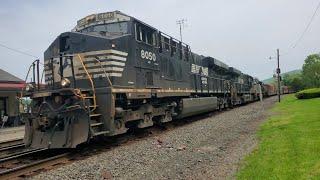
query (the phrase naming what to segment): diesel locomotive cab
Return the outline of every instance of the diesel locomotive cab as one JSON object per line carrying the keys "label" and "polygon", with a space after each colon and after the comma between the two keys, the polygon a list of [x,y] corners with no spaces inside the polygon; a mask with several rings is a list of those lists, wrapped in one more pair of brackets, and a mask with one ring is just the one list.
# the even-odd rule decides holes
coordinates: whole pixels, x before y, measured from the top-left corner
{"label": "diesel locomotive cab", "polygon": [[[102,88],[105,90],[121,77],[128,54],[128,49],[130,41],[131,27],[130,17],[117,11],[107,13],[95,14],[86,17],[78,21],[76,27],[70,32],[65,32],[58,36],[44,53],[44,71],[45,85],[40,85],[40,83],[30,83],[25,90],[25,95],[32,99],[32,106],[30,115],[28,115],[26,125],[25,142],[26,146],[49,148],[73,148],[82,143],[87,141],[96,134],[109,133],[101,130],[104,123],[92,118],[102,115],[95,112],[97,108],[97,91]],[[39,80],[39,68],[33,68],[33,74],[38,74],[38,82]]]}

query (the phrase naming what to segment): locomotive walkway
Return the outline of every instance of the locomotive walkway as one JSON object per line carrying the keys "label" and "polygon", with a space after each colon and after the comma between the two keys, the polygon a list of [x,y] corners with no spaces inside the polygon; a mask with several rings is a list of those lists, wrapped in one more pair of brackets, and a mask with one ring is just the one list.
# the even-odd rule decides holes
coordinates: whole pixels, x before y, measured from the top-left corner
{"label": "locomotive walkway", "polygon": [[271,97],[262,102],[257,102],[220,113],[218,112],[203,116],[197,120],[193,118],[186,119],[187,123],[172,123],[165,126],[165,130],[151,131],[143,137],[106,150],[101,153],[59,168],[45,172],[34,177],[34,179],[137,179],[223,179],[232,177],[239,167],[239,164],[242,158],[253,150],[257,144],[256,137],[256,132],[260,124],[269,116],[268,111],[276,101],[276,97]]}

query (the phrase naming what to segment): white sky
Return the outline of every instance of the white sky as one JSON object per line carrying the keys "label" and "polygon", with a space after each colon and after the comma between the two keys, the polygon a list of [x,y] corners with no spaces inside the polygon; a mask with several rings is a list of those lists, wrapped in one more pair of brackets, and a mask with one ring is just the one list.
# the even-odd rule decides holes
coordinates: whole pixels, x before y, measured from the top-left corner
{"label": "white sky", "polygon": [[[191,47],[195,53],[214,57],[251,75],[264,79],[272,76],[277,62],[267,58],[275,55],[277,47],[282,52],[287,51],[292,46],[302,33],[313,13],[319,0],[231,0],[227,1],[211,0],[194,1],[186,0],[137,0],[133,1],[117,0],[64,0],[43,2],[34,0],[29,1],[15,0],[3,0],[0,7],[0,43],[29,53],[38,56],[43,60],[43,53],[51,43],[60,33],[71,30],[78,20],[89,14],[118,10],[135,17],[179,39],[179,29],[175,21],[182,18],[188,19],[188,25],[183,31],[183,38]],[[291,50],[288,55],[281,57],[282,72],[301,68],[304,60],[307,55],[320,52],[320,13],[319,11],[308,32],[296,48]],[[33,58],[10,51],[0,47],[0,68],[1,68],[23,79],[28,67],[33,60]]]}

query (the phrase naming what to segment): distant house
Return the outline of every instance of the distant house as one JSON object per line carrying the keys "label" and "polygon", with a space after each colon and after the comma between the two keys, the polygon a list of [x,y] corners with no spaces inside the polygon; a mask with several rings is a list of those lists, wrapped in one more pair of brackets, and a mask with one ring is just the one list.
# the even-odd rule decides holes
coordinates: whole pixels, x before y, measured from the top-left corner
{"label": "distant house", "polygon": [[[18,118],[19,112],[19,102],[17,98],[22,89],[25,86],[25,82],[21,79],[1,69],[0,70],[0,118],[1,122],[3,120],[6,115],[11,123]],[[0,128],[1,126],[3,124],[0,124]]]}

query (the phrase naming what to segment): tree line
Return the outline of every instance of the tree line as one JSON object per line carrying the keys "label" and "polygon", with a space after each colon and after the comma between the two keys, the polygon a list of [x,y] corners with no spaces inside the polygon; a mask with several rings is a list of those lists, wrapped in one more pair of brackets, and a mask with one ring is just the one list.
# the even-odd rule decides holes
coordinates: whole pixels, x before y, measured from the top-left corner
{"label": "tree line", "polygon": [[293,90],[298,91],[303,89],[320,87],[320,55],[318,54],[314,54],[310,55],[306,58],[302,67],[302,71],[298,73],[290,74],[285,74],[282,79],[283,79],[283,85],[287,86]]}

